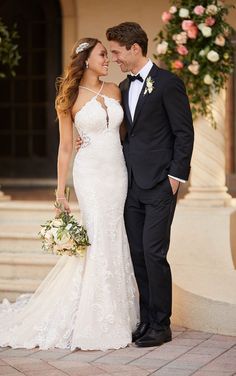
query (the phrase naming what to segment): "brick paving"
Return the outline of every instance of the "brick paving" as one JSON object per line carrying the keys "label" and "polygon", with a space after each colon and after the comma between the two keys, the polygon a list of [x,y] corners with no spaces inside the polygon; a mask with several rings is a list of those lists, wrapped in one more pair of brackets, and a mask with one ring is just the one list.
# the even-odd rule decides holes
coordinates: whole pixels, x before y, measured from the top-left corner
{"label": "brick paving", "polygon": [[20,349],[14,350],[10,348],[0,348],[0,376],[17,376],[21,375],[30,376],[133,376],[188,376],[192,375],[201,376],[236,376],[236,337],[219,335],[189,330],[181,327],[173,327],[173,341],[159,347],[145,348],[138,348],[132,345],[124,349],[116,350],[110,350],[105,352],[99,351],[82,351],[78,350],[74,351],[56,349],[54,350],[42,351],[36,348],[31,350]]}

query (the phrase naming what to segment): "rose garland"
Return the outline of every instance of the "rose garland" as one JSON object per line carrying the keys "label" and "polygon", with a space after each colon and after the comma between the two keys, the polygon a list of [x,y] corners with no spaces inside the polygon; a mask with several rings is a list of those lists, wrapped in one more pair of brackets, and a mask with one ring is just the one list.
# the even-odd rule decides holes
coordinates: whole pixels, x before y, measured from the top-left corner
{"label": "rose garland", "polygon": [[225,17],[229,12],[230,6],[225,5],[222,1],[216,0],[178,0],[172,2],[170,9],[162,14],[162,19],[165,24],[164,28],[159,33],[155,39],[158,42],[157,47],[157,53],[153,56],[161,61],[172,71],[182,78],[185,83],[188,93],[193,116],[195,118],[200,115],[206,116],[215,128],[216,124],[212,114],[211,107],[213,97],[213,93],[219,93],[220,89],[224,87],[228,77],[233,70],[233,47],[230,40],[233,30],[231,26],[225,21]]}

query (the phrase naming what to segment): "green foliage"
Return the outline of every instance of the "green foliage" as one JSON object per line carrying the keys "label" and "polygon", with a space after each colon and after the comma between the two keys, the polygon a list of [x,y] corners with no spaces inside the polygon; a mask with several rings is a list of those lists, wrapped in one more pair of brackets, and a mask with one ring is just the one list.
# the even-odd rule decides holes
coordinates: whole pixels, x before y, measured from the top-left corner
{"label": "green foliage", "polygon": [[10,32],[7,27],[0,18],[0,78],[3,78],[10,74],[10,75],[15,76],[15,73],[14,68],[18,65],[20,57],[18,50],[18,46],[16,42],[19,37],[16,28],[16,24]]}
{"label": "green foliage", "polygon": [[167,68],[177,74],[185,83],[187,90],[194,119],[200,115],[207,117],[213,126],[216,126],[211,110],[213,93],[217,93],[224,87],[228,77],[233,72],[233,47],[231,41],[233,29],[225,20],[225,16],[228,14],[231,7],[218,0],[177,0],[172,2],[172,7],[161,15],[165,25],[154,40],[157,41],[157,53],[153,56],[164,63]]}

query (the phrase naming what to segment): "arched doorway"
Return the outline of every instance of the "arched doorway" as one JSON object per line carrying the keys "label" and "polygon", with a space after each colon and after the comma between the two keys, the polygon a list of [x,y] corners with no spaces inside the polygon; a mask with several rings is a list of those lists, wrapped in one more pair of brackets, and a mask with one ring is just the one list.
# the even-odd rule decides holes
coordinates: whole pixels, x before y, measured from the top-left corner
{"label": "arched doorway", "polygon": [[20,37],[19,45],[22,58],[16,70],[16,77],[0,80],[0,177],[15,178],[27,178],[32,177],[39,178],[54,177],[56,173],[56,160],[58,140],[58,127],[55,121],[56,115],[54,110],[55,90],[55,78],[61,74],[61,44],[61,15],[60,2],[56,0],[5,0],[0,0],[0,12],[2,20],[10,27],[16,22]]}

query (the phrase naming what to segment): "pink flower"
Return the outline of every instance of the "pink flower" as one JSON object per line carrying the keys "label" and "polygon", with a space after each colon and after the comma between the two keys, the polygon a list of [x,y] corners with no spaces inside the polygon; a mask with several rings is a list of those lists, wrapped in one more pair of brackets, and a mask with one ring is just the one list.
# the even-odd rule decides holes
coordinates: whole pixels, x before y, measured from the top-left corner
{"label": "pink flower", "polygon": [[167,23],[168,22],[172,19],[172,14],[169,12],[166,11],[162,13],[162,17],[161,17],[163,22]]}
{"label": "pink flower", "polygon": [[187,34],[190,39],[195,39],[197,38],[198,30],[197,26],[195,25],[192,26],[187,30]]}
{"label": "pink flower", "polygon": [[199,73],[200,66],[198,62],[194,60],[192,60],[192,65],[191,63],[188,67],[188,69],[192,74],[196,75],[200,74]]}
{"label": "pink flower", "polygon": [[182,29],[185,31],[190,30],[188,29],[194,25],[194,22],[190,20],[184,20],[182,23]]}
{"label": "pink flower", "polygon": [[193,10],[193,11],[195,14],[200,16],[201,14],[202,16],[205,10],[205,8],[201,5],[196,6]]}
{"label": "pink flower", "polygon": [[205,20],[205,25],[208,26],[213,26],[214,25],[216,21],[215,18],[211,17],[207,17]]}
{"label": "pink flower", "polygon": [[172,68],[175,69],[182,69],[184,65],[183,64],[180,60],[176,60],[172,62]]}
{"label": "pink flower", "polygon": [[188,54],[188,50],[185,46],[181,45],[180,44],[177,48],[177,52],[181,55],[187,55]]}
{"label": "pink flower", "polygon": [[176,43],[178,45],[187,43],[187,33],[184,31],[179,34],[174,34],[172,37],[172,38]]}

